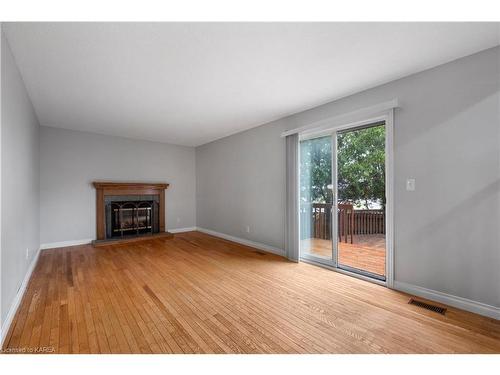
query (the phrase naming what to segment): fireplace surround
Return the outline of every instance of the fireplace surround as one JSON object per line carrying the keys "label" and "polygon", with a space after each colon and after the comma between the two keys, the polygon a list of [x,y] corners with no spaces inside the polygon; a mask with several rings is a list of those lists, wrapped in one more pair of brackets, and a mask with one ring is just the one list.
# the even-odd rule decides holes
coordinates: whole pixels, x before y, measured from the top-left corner
{"label": "fireplace surround", "polygon": [[104,244],[110,242],[118,242],[122,241],[129,242],[153,236],[171,236],[171,234],[165,231],[165,190],[170,185],[163,183],[134,183],[112,182],[96,182],[92,183],[96,190],[96,238],[94,245]]}

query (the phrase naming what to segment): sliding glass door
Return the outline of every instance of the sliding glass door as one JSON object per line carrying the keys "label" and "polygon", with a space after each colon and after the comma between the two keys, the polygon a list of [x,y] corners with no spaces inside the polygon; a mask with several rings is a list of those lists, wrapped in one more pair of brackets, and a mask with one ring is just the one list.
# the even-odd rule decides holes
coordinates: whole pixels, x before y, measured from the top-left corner
{"label": "sliding glass door", "polygon": [[333,262],[332,244],[333,226],[332,220],[333,198],[332,169],[332,152],[333,138],[330,135],[326,136],[300,141],[300,190],[300,242],[301,256],[328,262]]}
{"label": "sliding glass door", "polygon": [[348,128],[317,137],[300,140],[300,249],[302,258],[380,280],[385,280],[386,272],[386,192],[385,171],[386,155],[385,138],[385,122],[381,121],[360,127]]}
{"label": "sliding glass door", "polygon": [[361,273],[379,279],[385,279],[385,264],[386,252],[385,229],[385,127],[384,123],[376,123],[369,126],[341,131],[337,133],[337,161],[336,165],[337,177],[338,242],[338,267],[351,271]]}

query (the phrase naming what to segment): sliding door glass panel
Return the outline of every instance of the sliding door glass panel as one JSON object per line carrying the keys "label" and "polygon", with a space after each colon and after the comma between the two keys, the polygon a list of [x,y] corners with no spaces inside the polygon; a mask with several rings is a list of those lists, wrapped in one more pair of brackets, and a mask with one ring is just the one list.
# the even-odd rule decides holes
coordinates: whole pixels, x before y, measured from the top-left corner
{"label": "sliding door glass panel", "polygon": [[300,246],[301,256],[320,258],[324,260],[332,261],[332,207],[333,203],[332,182],[332,136],[322,137],[300,141]]}
{"label": "sliding door glass panel", "polygon": [[385,279],[386,249],[385,220],[385,126],[383,122],[367,127],[337,132],[337,237],[338,267],[370,276],[380,279]]}

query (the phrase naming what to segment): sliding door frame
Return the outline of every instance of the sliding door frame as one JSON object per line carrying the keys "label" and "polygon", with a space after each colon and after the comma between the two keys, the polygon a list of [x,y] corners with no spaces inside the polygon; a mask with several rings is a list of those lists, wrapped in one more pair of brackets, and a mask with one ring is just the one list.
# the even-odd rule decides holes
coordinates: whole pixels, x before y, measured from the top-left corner
{"label": "sliding door frame", "polygon": [[[332,178],[334,202],[332,212],[332,260],[327,260],[312,256],[304,255],[300,252],[300,260],[322,266],[344,274],[385,286],[393,289],[394,283],[394,241],[393,237],[394,223],[394,202],[393,198],[394,190],[394,146],[393,142],[394,120],[394,109],[390,109],[380,115],[359,121],[340,125],[318,131],[305,131],[299,134],[299,141],[330,135],[332,138]],[[336,211],[337,207],[337,168],[336,164],[337,140],[337,132],[367,126],[382,121],[385,123],[385,162],[386,218],[385,222],[386,228],[386,277],[385,281],[380,280],[347,270],[338,267],[338,227]],[[300,216],[299,218],[299,229],[300,227]],[[300,168],[299,164],[296,168]]]}

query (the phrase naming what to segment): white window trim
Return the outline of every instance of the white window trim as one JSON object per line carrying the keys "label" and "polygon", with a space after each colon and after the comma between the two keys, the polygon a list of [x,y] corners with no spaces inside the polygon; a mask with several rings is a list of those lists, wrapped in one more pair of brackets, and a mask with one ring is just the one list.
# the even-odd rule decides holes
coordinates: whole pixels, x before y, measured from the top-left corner
{"label": "white window trim", "polygon": [[[386,114],[391,110],[399,107],[399,100],[396,98],[389,101],[363,108],[350,112],[330,117],[290,130],[286,131],[281,134],[281,137],[285,137],[289,135],[299,133],[300,135],[304,135],[310,132],[312,133],[316,133],[327,130],[338,129],[343,126],[342,124],[348,123],[350,127],[354,126],[353,122],[360,121],[371,121],[370,118]],[[336,124],[340,124],[337,126],[333,126]]]}

